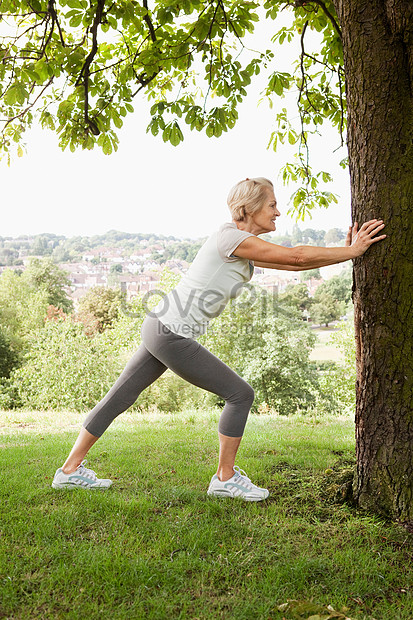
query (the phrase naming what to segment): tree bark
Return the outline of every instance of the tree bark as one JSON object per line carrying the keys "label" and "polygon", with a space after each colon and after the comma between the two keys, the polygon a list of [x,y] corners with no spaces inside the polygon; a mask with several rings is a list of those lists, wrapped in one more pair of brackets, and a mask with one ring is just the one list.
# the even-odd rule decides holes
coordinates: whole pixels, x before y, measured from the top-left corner
{"label": "tree bark", "polygon": [[388,238],[370,248],[364,256],[354,261],[353,278],[353,295],[357,346],[356,421],[356,443],[357,465],[353,488],[354,496],[359,506],[404,522],[413,522],[413,265],[413,3],[409,0],[333,0],[342,30],[348,112],[348,141],[351,183],[353,220],[362,223],[371,218],[384,219]]}

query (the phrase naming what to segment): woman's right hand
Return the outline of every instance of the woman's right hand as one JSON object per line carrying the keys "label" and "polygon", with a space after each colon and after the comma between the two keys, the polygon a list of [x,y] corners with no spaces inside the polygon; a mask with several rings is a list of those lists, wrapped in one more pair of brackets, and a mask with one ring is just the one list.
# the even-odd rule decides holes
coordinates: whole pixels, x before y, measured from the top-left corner
{"label": "woman's right hand", "polygon": [[358,223],[356,222],[353,227],[350,227],[347,235],[345,245],[354,249],[355,253],[355,257],[362,256],[371,245],[386,238],[386,235],[375,236],[383,229],[385,225],[382,220],[374,219],[366,222],[358,230]]}

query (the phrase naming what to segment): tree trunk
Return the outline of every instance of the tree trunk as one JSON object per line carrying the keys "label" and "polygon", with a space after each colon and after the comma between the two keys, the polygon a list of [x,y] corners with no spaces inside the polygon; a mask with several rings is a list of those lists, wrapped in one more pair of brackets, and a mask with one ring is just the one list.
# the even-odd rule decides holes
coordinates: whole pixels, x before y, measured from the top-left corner
{"label": "tree trunk", "polygon": [[353,220],[360,223],[375,218],[385,220],[387,239],[370,248],[364,256],[354,261],[353,286],[357,348],[356,440],[357,468],[353,488],[355,498],[359,506],[404,522],[413,521],[413,279],[413,144],[413,3],[409,0],[334,0],[343,35],[348,113],[348,140],[351,182]]}

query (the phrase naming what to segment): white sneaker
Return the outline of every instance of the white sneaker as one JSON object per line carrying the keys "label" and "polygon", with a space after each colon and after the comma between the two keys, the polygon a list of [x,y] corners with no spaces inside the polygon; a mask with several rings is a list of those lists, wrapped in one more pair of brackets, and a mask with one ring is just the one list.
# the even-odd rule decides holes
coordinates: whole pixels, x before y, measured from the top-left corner
{"label": "white sneaker", "polygon": [[68,474],[64,473],[61,468],[57,469],[51,486],[56,489],[72,489],[76,488],[93,489],[108,489],[112,484],[112,480],[108,479],[98,479],[94,471],[85,467],[84,464],[88,461],[84,460],[75,471]]}
{"label": "white sneaker", "polygon": [[261,488],[253,484],[244,471],[235,465],[234,468],[235,474],[228,480],[221,482],[216,474],[212,477],[207,493],[209,496],[224,497],[239,497],[247,501],[260,501],[265,499],[269,496],[269,492],[267,489]]}

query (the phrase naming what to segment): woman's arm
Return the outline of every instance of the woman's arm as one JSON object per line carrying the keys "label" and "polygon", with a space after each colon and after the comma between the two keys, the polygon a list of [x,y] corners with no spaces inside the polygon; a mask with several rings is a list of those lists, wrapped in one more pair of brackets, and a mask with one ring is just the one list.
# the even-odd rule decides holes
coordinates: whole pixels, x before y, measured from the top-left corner
{"label": "woman's arm", "polygon": [[361,256],[372,244],[385,238],[387,235],[374,236],[384,228],[383,220],[370,220],[362,225],[359,231],[357,222],[348,232],[345,246],[331,248],[308,246],[297,246],[292,248],[276,245],[253,236],[249,237],[240,243],[233,253],[236,256],[249,259],[254,261],[255,266],[296,271],[307,270],[338,263]]}
{"label": "woman's arm", "polygon": [[301,271],[302,269],[301,267],[283,264],[275,263],[268,263],[254,260],[254,267],[267,268],[282,270],[291,271]]}

